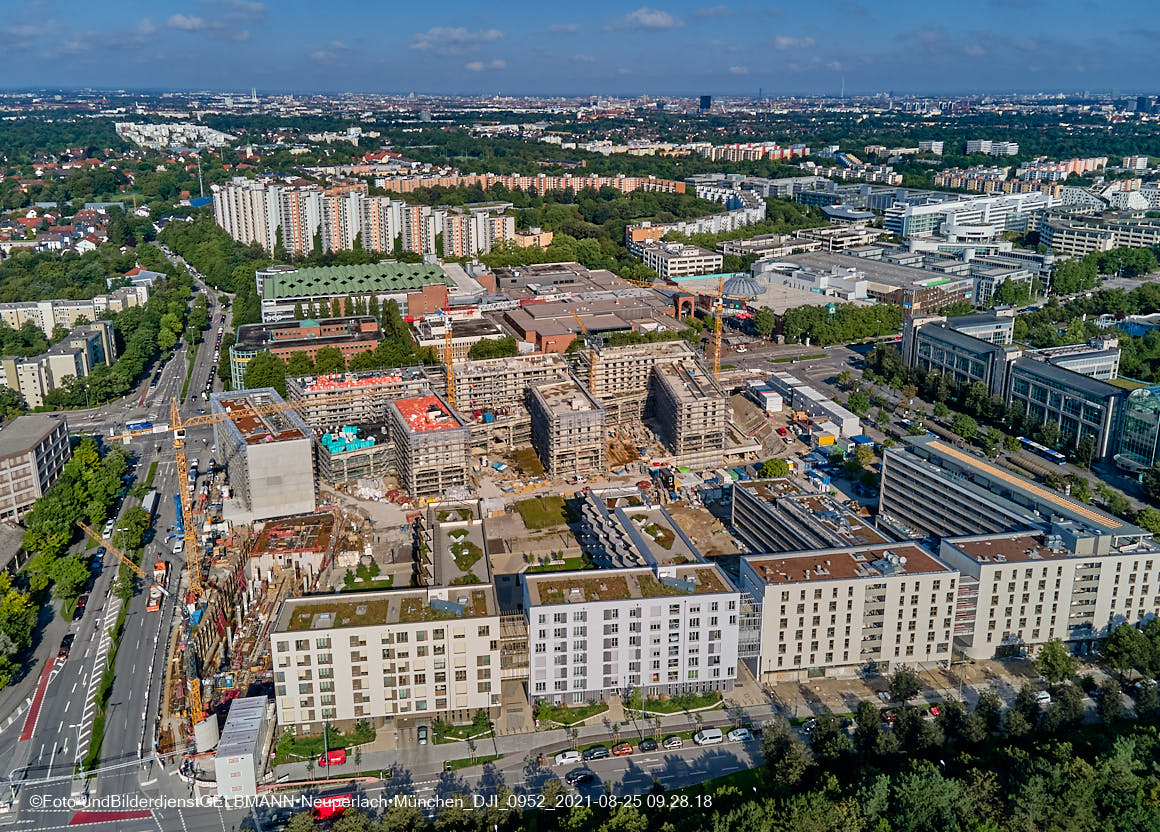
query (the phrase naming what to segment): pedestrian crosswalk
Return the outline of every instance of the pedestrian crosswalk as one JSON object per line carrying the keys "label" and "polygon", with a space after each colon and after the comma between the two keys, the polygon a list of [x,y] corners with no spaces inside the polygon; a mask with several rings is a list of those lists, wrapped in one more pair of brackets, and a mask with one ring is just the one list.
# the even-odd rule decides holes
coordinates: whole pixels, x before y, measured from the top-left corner
{"label": "pedestrian crosswalk", "polygon": [[91,742],[92,728],[97,706],[97,694],[106,666],[108,656],[112,641],[112,631],[123,603],[119,597],[110,594],[109,601],[101,626],[99,639],[92,666],[90,670],[83,714],[79,727],[75,760],[78,765],[87,753]]}

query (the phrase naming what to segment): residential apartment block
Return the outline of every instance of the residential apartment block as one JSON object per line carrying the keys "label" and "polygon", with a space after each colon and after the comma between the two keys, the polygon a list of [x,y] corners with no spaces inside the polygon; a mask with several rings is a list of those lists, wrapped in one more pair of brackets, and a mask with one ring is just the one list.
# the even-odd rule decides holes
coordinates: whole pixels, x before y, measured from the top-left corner
{"label": "residential apartment block", "polygon": [[1053,197],[1040,193],[1027,193],[965,198],[946,198],[922,202],[898,202],[886,209],[884,224],[886,231],[906,238],[932,236],[952,226],[991,226],[999,232],[1027,230],[1034,214],[1047,210],[1055,204]]}
{"label": "residential apartment block", "polygon": [[432,393],[424,396],[395,400],[388,405],[390,434],[394,449],[394,467],[401,486],[414,498],[445,495],[450,488],[467,485],[470,462],[470,429],[442,397]]}
{"label": "residential apartment block", "polygon": [[1002,141],[985,140],[967,140],[964,152],[968,155],[979,153],[995,156],[1013,156],[1019,154],[1019,146],[1018,142]]}
{"label": "residential apartment block", "polygon": [[726,426],[729,408],[726,394],[712,376],[694,363],[682,362],[663,362],[655,365],[653,372],[654,405],[653,412],[658,428],[659,438],[681,464],[701,468],[710,468],[723,463],[726,440]]}
{"label": "residential apartment block", "polygon": [[605,550],[594,557],[601,568],[575,572],[521,573],[524,609],[528,618],[529,662],[529,694],[534,699],[570,704],[605,698],[638,687],[647,698],[710,689],[730,691],[736,677],[742,610],[741,597],[718,567],[704,562],[694,545],[661,507],[650,504],[633,488],[590,493],[583,509],[585,521]]}
{"label": "residential apartment block", "polygon": [[0,429],[0,521],[14,523],[20,520],[56,481],[71,456],[71,449],[66,418],[62,415],[28,414],[10,421]]}
{"label": "residential apartment block", "polygon": [[44,405],[46,396],[52,391],[63,386],[68,378],[85,379],[99,364],[112,365],[116,358],[113,325],[108,319],[74,327],[67,336],[44,353],[30,358],[8,357],[0,358],[0,384],[21,393],[29,409]]}
{"label": "residential apartment block", "polygon": [[145,305],[150,295],[149,284],[141,284],[119,288],[106,294],[98,295],[88,300],[52,300],[29,302],[14,302],[0,303],[0,320],[14,329],[18,329],[27,321],[34,323],[47,337],[51,337],[54,329],[59,325],[72,329],[81,318],[91,323],[99,320],[109,312],[117,313],[129,308]]}
{"label": "residential apartment block", "polygon": [[939,561],[915,541],[803,551],[774,556],[756,555],[741,559],[741,587],[761,604],[761,634],[757,678],[762,684],[802,680],[822,676],[853,677],[868,666],[885,673],[901,666],[950,661],[959,576],[957,570]]}
{"label": "residential apartment block", "polygon": [[955,638],[969,658],[979,659],[1021,654],[1054,639],[1090,647],[1121,623],[1137,624],[1154,616],[1160,605],[1160,551],[1151,541],[1115,546],[1110,537],[1060,534],[1052,530],[1024,534],[980,535],[942,540],[939,557],[961,573],[959,612],[956,617]]}
{"label": "residential apartment block", "polygon": [[490,253],[494,244],[499,241],[512,241],[515,236],[515,221],[513,216],[506,215],[502,212],[511,207],[511,203],[486,203],[478,205],[466,205],[461,208],[448,210],[443,218],[442,229],[443,252],[446,257],[461,258]]}
{"label": "residential apartment block", "polygon": [[874,527],[869,520],[826,494],[808,494],[788,479],[742,481],[733,484],[731,522],[734,532],[754,554],[797,551],[819,548],[886,544],[891,542],[891,538]]}
{"label": "residential apartment block", "polygon": [[449,288],[455,284],[440,266],[433,264],[381,263],[368,265],[304,267],[277,265],[257,270],[255,274],[257,293],[261,301],[262,322],[273,322],[293,319],[296,305],[322,304],[327,309],[336,298],[343,306],[349,297],[364,299],[377,298],[381,308],[394,299],[402,315],[423,316],[447,307]]}
{"label": "residential apartment block", "polygon": [[599,402],[573,376],[564,380],[544,383],[528,388],[528,404],[531,417],[531,442],[540,458],[549,477],[559,479],[603,472],[605,460],[605,426],[604,411]]}

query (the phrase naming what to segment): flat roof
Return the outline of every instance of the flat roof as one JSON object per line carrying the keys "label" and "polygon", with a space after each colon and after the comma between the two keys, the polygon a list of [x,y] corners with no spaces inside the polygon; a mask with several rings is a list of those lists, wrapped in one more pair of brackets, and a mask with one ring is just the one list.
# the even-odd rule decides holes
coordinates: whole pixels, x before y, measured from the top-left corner
{"label": "flat roof", "polygon": [[600,405],[594,400],[589,392],[572,377],[563,380],[549,382],[537,385],[533,388],[536,394],[552,414],[558,416],[565,416],[572,413],[601,411]]}
{"label": "flat roof", "polygon": [[833,252],[819,252],[786,255],[780,259],[800,265],[819,268],[828,272],[833,267],[858,269],[866,280],[903,288],[917,286],[934,277],[936,273],[923,269],[900,265],[884,260],[876,260]]}
{"label": "flat roof", "polygon": [[752,492],[757,496],[767,500],[772,500],[802,493],[802,488],[791,480],[783,478],[771,479],[734,482],[734,488],[741,488]]}
{"label": "flat roof", "polygon": [[[293,346],[304,344],[322,346],[353,341],[379,340],[380,330],[377,319],[367,316],[346,317],[246,324],[238,327],[235,347],[248,350]],[[321,327],[330,328],[341,328],[341,331],[323,335],[309,334],[304,331]]]}
{"label": "flat roof", "polygon": [[[455,587],[431,589],[402,589],[285,599],[282,604],[273,631],[277,634],[393,624],[460,620],[498,615],[493,586],[486,584],[476,587]],[[431,600],[463,605],[463,615],[458,615],[447,608],[431,607]]]}
{"label": "flat roof", "polygon": [[852,545],[888,544],[891,540],[876,529],[867,520],[827,495],[804,494],[784,498],[810,515],[815,523]]}
{"label": "flat roof", "polygon": [[[258,391],[241,391],[237,394],[216,394],[215,400],[230,417],[229,421],[233,424],[248,445],[253,445],[307,438],[311,435],[296,423],[301,421],[290,411],[263,414],[252,411],[264,403],[258,401],[255,395]],[[274,391],[270,390],[272,401],[282,401]]]}
{"label": "flat roof", "polygon": [[256,753],[267,708],[267,698],[262,696],[236,698],[231,701],[226,721],[214,757],[219,758]]}
{"label": "flat roof", "polygon": [[954,460],[986,478],[998,480],[1016,491],[1020,491],[1040,501],[1054,506],[1062,513],[1081,517],[1095,524],[1100,528],[1111,531],[1142,531],[1110,515],[1071,499],[1061,494],[961,451],[936,438],[928,437],[908,437],[910,445],[924,447]]}
{"label": "flat roof", "polygon": [[438,284],[450,287],[455,285],[439,265],[431,264],[380,263],[364,265],[344,265],[262,270],[262,298],[268,300],[296,297],[328,295],[354,295],[371,292],[403,292],[417,290],[429,285]]}
{"label": "flat roof", "polygon": [[590,570],[567,573],[523,574],[531,605],[550,605],[710,594],[734,591],[716,565],[708,564],[697,564],[665,569],[666,574],[671,571],[677,583],[658,578],[656,572],[648,567]]}
{"label": "flat roof", "polygon": [[657,564],[674,565],[703,562],[703,558],[669,514],[660,505],[644,506],[618,506],[613,510],[622,512],[627,521],[626,527],[637,549],[648,558]]}
{"label": "flat roof", "polygon": [[1054,550],[1046,546],[1044,534],[1024,533],[1012,535],[991,535],[983,537],[960,538],[945,540],[947,544],[953,546],[975,562],[980,563],[1027,562],[1034,560],[1057,560],[1069,557],[1070,553],[1065,549]]}
{"label": "flat roof", "polygon": [[914,541],[782,554],[777,556],[751,556],[744,559],[766,584],[784,584],[833,580],[869,579],[941,572],[956,572],[953,568],[941,562]]}
{"label": "flat roof", "polygon": [[264,554],[282,554],[304,552],[323,552],[328,549],[333,533],[335,522],[335,514],[325,511],[265,521],[250,554],[255,557]]}
{"label": "flat roof", "polygon": [[64,415],[40,414],[26,414],[18,417],[0,426],[0,457],[24,453],[30,450],[38,444],[51,432],[66,422]]}
{"label": "flat roof", "polygon": [[418,433],[452,429],[460,427],[460,421],[438,396],[432,395],[397,400],[393,402],[411,431]]}
{"label": "flat roof", "polygon": [[724,398],[724,393],[710,374],[704,371],[692,372],[684,362],[665,362],[656,364],[654,371],[662,378],[668,381],[678,398],[685,400],[698,401],[711,398]]}

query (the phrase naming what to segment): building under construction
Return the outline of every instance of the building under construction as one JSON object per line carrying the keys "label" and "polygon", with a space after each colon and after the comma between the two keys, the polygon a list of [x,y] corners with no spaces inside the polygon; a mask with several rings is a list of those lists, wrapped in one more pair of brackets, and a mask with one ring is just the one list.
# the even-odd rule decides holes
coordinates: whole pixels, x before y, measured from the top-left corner
{"label": "building under construction", "polygon": [[629,425],[640,422],[644,418],[651,388],[652,372],[655,365],[662,362],[687,362],[699,367],[693,348],[683,340],[636,344],[613,347],[601,346],[593,339],[588,348],[573,353],[577,376],[583,380],[594,397],[598,399],[606,412],[606,419],[609,425]]}
{"label": "building under construction", "polygon": [[211,395],[211,414],[237,414],[213,423],[215,443],[221,452],[235,498],[240,502],[245,516],[236,519],[249,521],[312,511],[316,508],[313,456],[313,439],[309,426],[292,410],[286,409],[262,413],[249,409],[282,404],[284,400],[272,387]]}
{"label": "building under construction", "polygon": [[401,486],[414,498],[430,497],[444,494],[450,488],[467,485],[470,465],[470,429],[440,395],[430,394],[391,402],[388,411],[395,472]]}
{"label": "building under construction", "polygon": [[[509,448],[528,444],[531,439],[531,419],[527,407],[528,390],[535,385],[567,378],[569,370],[566,359],[560,354],[532,354],[456,363],[454,374],[455,400],[457,408],[470,423],[472,447],[488,453],[493,443],[501,443]],[[433,380],[433,385],[445,390],[446,379]]]}
{"label": "building under construction", "polygon": [[726,395],[713,377],[693,361],[657,363],[653,369],[654,404],[653,413],[661,439],[681,464],[701,468],[708,468],[723,464],[726,441],[726,427],[728,410]]}
{"label": "building under construction", "polygon": [[304,422],[317,432],[336,431],[347,425],[362,425],[386,421],[388,404],[397,399],[423,395],[429,392],[429,380],[423,368],[415,366],[395,369],[345,373],[287,379],[287,400],[304,403],[296,409]]}
{"label": "building under construction", "polygon": [[572,477],[603,471],[605,460],[605,426],[604,411],[600,404],[574,376],[564,380],[540,384],[530,388],[528,398],[532,424],[531,441],[541,460],[548,475],[553,478]]}

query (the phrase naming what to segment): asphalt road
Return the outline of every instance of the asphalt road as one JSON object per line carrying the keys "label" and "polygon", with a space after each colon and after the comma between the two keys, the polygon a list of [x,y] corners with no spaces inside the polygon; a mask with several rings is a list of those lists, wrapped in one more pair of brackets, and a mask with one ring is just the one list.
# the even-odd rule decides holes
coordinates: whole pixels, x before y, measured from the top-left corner
{"label": "asphalt road", "polygon": [[[91,702],[106,660],[107,643],[101,647],[101,622],[113,623],[120,604],[108,591],[119,562],[110,553],[92,591],[83,620],[67,625],[77,638],[67,659],[48,684],[31,739],[18,739],[25,719],[18,719],[0,735],[0,753],[10,764],[3,773],[24,782],[12,811],[0,815],[0,828],[10,823],[24,829],[77,828],[92,824],[132,832],[162,828],[231,831],[245,820],[248,813],[216,807],[127,807],[119,805],[135,798],[189,798],[190,790],[171,766],[152,762],[153,741],[170,628],[176,616],[173,598],[166,599],[160,611],[146,612],[148,586],[141,582],[129,604],[124,633],[115,663],[115,678],[108,705],[98,776],[88,781],[87,809],[94,814],[81,816],[69,801],[83,786],[69,779],[85,749],[95,710]],[[123,432],[128,421],[149,420],[156,425],[170,423],[171,402],[180,396],[187,368],[187,344],[183,344],[169,361],[123,400],[69,416],[73,433],[90,432],[108,437]],[[159,556],[171,563],[168,589],[176,592],[183,564],[172,555],[165,531],[174,523],[177,482],[170,433],[133,438],[126,447],[137,459],[136,477],[143,481],[153,460],[159,463],[152,487],[159,492],[158,510],[143,562],[147,572]],[[185,418],[208,406],[201,394],[216,368],[213,357],[216,329],[230,318],[210,291],[210,323],[193,366],[187,400],[178,404]],[[213,431],[204,426],[187,432],[187,446],[192,458],[208,457]],[[56,654],[60,637],[45,637],[40,645],[46,659]]]}

